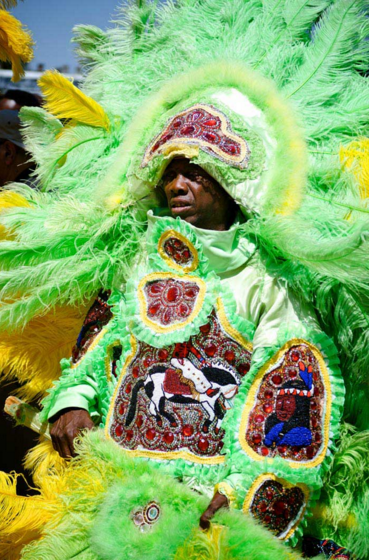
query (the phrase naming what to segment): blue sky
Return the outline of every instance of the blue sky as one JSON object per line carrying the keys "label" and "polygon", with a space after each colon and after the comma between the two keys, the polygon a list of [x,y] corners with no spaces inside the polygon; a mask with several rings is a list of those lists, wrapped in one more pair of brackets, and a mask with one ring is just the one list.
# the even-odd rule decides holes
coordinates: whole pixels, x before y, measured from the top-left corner
{"label": "blue sky", "polygon": [[71,72],[75,71],[78,64],[73,52],[73,47],[70,43],[72,36],[72,29],[74,25],[81,23],[95,25],[104,29],[109,27],[109,23],[113,18],[117,5],[122,4],[120,0],[23,0],[19,0],[18,5],[10,12],[30,29],[36,42],[35,56],[29,68],[36,69],[37,64],[44,63],[46,68],[60,67],[65,64],[69,65]]}

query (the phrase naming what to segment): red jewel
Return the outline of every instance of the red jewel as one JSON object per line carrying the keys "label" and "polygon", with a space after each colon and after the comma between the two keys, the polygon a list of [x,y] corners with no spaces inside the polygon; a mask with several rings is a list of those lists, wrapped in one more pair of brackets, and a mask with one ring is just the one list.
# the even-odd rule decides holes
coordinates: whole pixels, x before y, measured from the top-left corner
{"label": "red jewel", "polygon": [[174,134],[173,132],[169,132],[160,138],[162,139],[160,140],[162,144],[163,144],[173,138]]}
{"label": "red jewel", "polygon": [[182,259],[181,253],[177,252],[175,252],[173,256],[175,261],[178,262],[180,262]]}
{"label": "red jewel", "polygon": [[124,406],[122,402],[119,407],[119,411],[118,411],[120,415],[123,415],[124,413]]}
{"label": "red jewel", "polygon": [[123,426],[119,424],[118,424],[115,429],[115,433],[117,437],[121,437],[123,433]]}
{"label": "red jewel", "polygon": [[187,249],[186,248],[183,252],[183,258],[187,261],[189,258],[190,260],[191,255],[190,251]]}
{"label": "red jewel", "polygon": [[183,246],[182,242],[178,239],[177,238],[173,238],[173,245],[178,249],[179,249]]}
{"label": "red jewel", "polygon": [[185,136],[190,135],[194,133],[196,129],[195,126],[191,125],[187,125],[181,128],[183,129],[180,130],[180,134]]}
{"label": "red jewel", "polygon": [[165,251],[168,253],[166,254],[172,255],[174,251],[173,247],[168,243],[166,243],[165,246]]}
{"label": "red jewel", "polygon": [[297,374],[297,373],[296,371],[292,371],[289,373],[289,377],[293,379],[296,378]]}
{"label": "red jewel", "polygon": [[167,350],[166,349],[162,349],[158,351],[158,356],[161,361],[163,361],[167,359],[169,354]]}
{"label": "red jewel", "polygon": [[186,317],[189,315],[190,311],[189,307],[184,303],[181,303],[178,309],[180,316],[185,317]]}
{"label": "red jewel", "polygon": [[203,324],[200,328],[200,330],[203,334],[207,334],[209,333],[211,329],[211,325],[208,323],[204,325]]}
{"label": "red jewel", "polygon": [[168,324],[170,323],[172,318],[172,314],[170,308],[164,312],[164,313],[162,317],[162,321],[164,324]]}
{"label": "red jewel", "polygon": [[274,504],[273,508],[277,516],[284,514],[284,510],[286,509],[287,505],[285,502],[286,501],[279,500]]}
{"label": "red jewel", "polygon": [[128,442],[132,440],[134,435],[133,430],[127,430],[126,435],[125,437]]}
{"label": "red jewel", "polygon": [[298,352],[292,352],[291,355],[292,360],[296,362],[298,361],[300,357]]}
{"label": "red jewel", "polygon": [[235,355],[233,351],[229,350],[225,352],[225,359],[230,363],[234,362],[235,358]]}
{"label": "red jewel", "polygon": [[300,448],[293,448],[292,452],[294,456],[300,455],[299,454],[301,450]]}
{"label": "red jewel", "polygon": [[284,454],[285,454],[287,450],[287,446],[285,445],[281,446],[280,446],[277,448],[279,453],[283,455]]}
{"label": "red jewel", "polygon": [[245,375],[250,369],[250,364],[246,363],[245,363],[238,365],[238,370],[241,375]]}
{"label": "red jewel", "polygon": [[273,410],[273,406],[270,404],[265,404],[263,407],[264,412],[268,413],[268,414],[272,412]]}
{"label": "red jewel", "polygon": [[223,149],[232,155],[237,154],[239,151],[239,147],[234,144],[232,144],[228,143],[224,145]]}
{"label": "red jewel", "polygon": [[197,291],[193,288],[190,288],[185,291],[185,297],[187,298],[194,299],[196,296],[197,295]]}
{"label": "red jewel", "polygon": [[272,399],[274,395],[273,391],[269,390],[266,390],[264,393],[264,397],[267,399]]}
{"label": "red jewel", "polygon": [[200,437],[198,443],[198,447],[200,450],[205,452],[208,448],[209,447],[209,443],[207,439],[203,437]]}
{"label": "red jewel", "polygon": [[146,367],[146,368],[150,366],[152,362],[153,361],[149,358],[145,358],[143,362],[144,367]]}
{"label": "red jewel", "polygon": [[185,437],[189,437],[193,435],[194,431],[193,425],[187,424],[183,426],[182,432]]}
{"label": "red jewel", "polygon": [[159,150],[157,149],[161,146],[161,142],[159,141],[157,142],[156,142],[152,148],[152,150],[153,152]]}
{"label": "red jewel", "polygon": [[311,401],[310,405],[312,410],[316,410],[317,409],[317,405],[316,401]]}
{"label": "red jewel", "polygon": [[160,294],[163,288],[164,287],[160,284],[157,283],[150,286],[150,288],[149,293],[150,291],[150,295],[156,295]]}
{"label": "red jewel", "polygon": [[128,383],[125,388],[125,392],[126,394],[130,394],[132,389],[132,385],[129,383]]}
{"label": "red jewel", "polygon": [[153,304],[149,306],[148,311],[149,315],[151,316],[155,316],[158,312],[160,309],[160,305],[158,304]]}
{"label": "red jewel", "polygon": [[266,515],[264,518],[264,522],[268,524],[271,522],[271,517],[270,515]]}
{"label": "red jewel", "polygon": [[205,350],[206,354],[210,357],[214,356],[217,350],[217,348],[215,344],[211,344],[205,348]]}
{"label": "red jewel", "polygon": [[182,125],[182,121],[179,119],[177,120],[175,120],[172,125],[174,128],[178,128]]}
{"label": "red jewel", "polygon": [[269,501],[270,500],[273,498],[274,494],[273,490],[272,490],[269,488],[268,488],[266,493],[266,497]]}
{"label": "red jewel", "polygon": [[209,127],[213,127],[217,125],[217,120],[213,119],[208,119],[204,121],[203,124],[204,125]]}
{"label": "red jewel", "polygon": [[163,439],[165,443],[169,445],[173,442],[174,438],[174,435],[170,432],[165,432],[163,436]]}
{"label": "red jewel", "polygon": [[280,385],[282,382],[282,377],[279,375],[277,374],[272,376],[271,381],[276,385]]}
{"label": "red jewel", "polygon": [[315,442],[317,443],[321,443],[321,436],[320,434],[316,434],[314,440],[315,438]]}
{"label": "red jewel", "polygon": [[311,422],[313,428],[316,428],[317,427],[319,422],[318,421],[317,417],[312,417]]}
{"label": "red jewel", "polygon": [[319,390],[316,386],[314,389],[314,396],[318,396],[319,394]]}
{"label": "red jewel", "polygon": [[212,143],[216,142],[217,138],[219,142],[219,140],[216,134],[209,132],[204,132],[203,134],[203,138],[209,142]]}
{"label": "red jewel", "polygon": [[253,443],[257,445],[261,444],[262,438],[261,434],[257,433],[255,434],[253,434],[252,439]]}
{"label": "red jewel", "polygon": [[313,378],[315,382],[317,382],[319,378],[319,376],[318,372],[313,372]]}
{"label": "red jewel", "polygon": [[259,512],[260,510],[263,514],[267,509],[267,507],[268,507],[266,502],[264,501],[262,501],[258,506]]}
{"label": "red jewel", "polygon": [[315,450],[313,446],[310,446],[306,448],[306,454],[307,458],[312,459],[315,455]]}
{"label": "red jewel", "polygon": [[152,428],[151,428],[146,431],[146,438],[149,440],[153,440],[155,438],[156,434],[155,430]]}
{"label": "red jewel", "polygon": [[140,415],[137,417],[136,424],[140,429],[142,427],[143,423],[143,417],[144,416]]}
{"label": "red jewel", "polygon": [[177,286],[173,286],[169,288],[166,294],[166,297],[167,301],[172,303],[176,301],[179,297],[180,295],[180,291],[178,287]]}
{"label": "red jewel", "polygon": [[264,447],[261,448],[261,453],[263,456],[267,456],[269,455],[269,451],[268,448]]}
{"label": "red jewel", "polygon": [[137,378],[139,374],[139,368],[138,366],[134,366],[132,370],[132,374],[134,378]]}
{"label": "red jewel", "polygon": [[264,422],[265,419],[263,415],[259,414],[257,415],[256,415],[254,419],[255,423],[260,423]]}

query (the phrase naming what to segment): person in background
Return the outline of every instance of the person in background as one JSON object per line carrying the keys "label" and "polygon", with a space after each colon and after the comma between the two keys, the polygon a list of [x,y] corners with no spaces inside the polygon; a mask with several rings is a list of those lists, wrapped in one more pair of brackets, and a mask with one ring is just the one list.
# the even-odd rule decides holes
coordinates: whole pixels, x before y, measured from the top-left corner
{"label": "person in background", "polygon": [[34,169],[34,164],[30,158],[30,154],[26,151],[21,132],[21,123],[17,111],[13,110],[4,110],[0,112],[0,187],[4,187],[4,185],[10,182],[21,182],[32,186],[32,181],[30,178],[31,173]]}
{"label": "person in background", "polygon": [[8,89],[0,98],[0,111],[5,110],[14,110],[18,111],[24,106],[37,107],[41,107],[41,101],[39,97],[29,92],[22,90]]}

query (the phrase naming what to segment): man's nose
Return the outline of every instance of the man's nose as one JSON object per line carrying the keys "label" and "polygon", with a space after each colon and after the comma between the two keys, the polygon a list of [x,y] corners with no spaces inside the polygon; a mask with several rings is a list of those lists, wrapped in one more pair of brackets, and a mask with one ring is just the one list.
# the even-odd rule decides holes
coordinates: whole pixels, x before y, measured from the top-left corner
{"label": "man's nose", "polygon": [[188,190],[187,180],[186,179],[183,175],[179,174],[169,183],[168,187],[172,195],[176,195],[187,194]]}

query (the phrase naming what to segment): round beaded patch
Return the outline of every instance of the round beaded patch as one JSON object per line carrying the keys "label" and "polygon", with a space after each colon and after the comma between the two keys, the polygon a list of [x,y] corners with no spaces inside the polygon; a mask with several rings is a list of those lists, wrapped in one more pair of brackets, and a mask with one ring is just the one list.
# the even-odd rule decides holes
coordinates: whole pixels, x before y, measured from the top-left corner
{"label": "round beaded patch", "polygon": [[158,243],[158,250],[159,254],[168,265],[176,270],[187,273],[192,272],[197,269],[199,262],[197,251],[192,243],[184,236],[174,230],[169,230],[164,233],[161,236]]}
{"label": "round beaded patch", "polygon": [[141,532],[145,532],[150,531],[153,525],[159,520],[161,512],[159,504],[153,501],[145,506],[134,510],[131,514],[131,518],[134,524]]}

